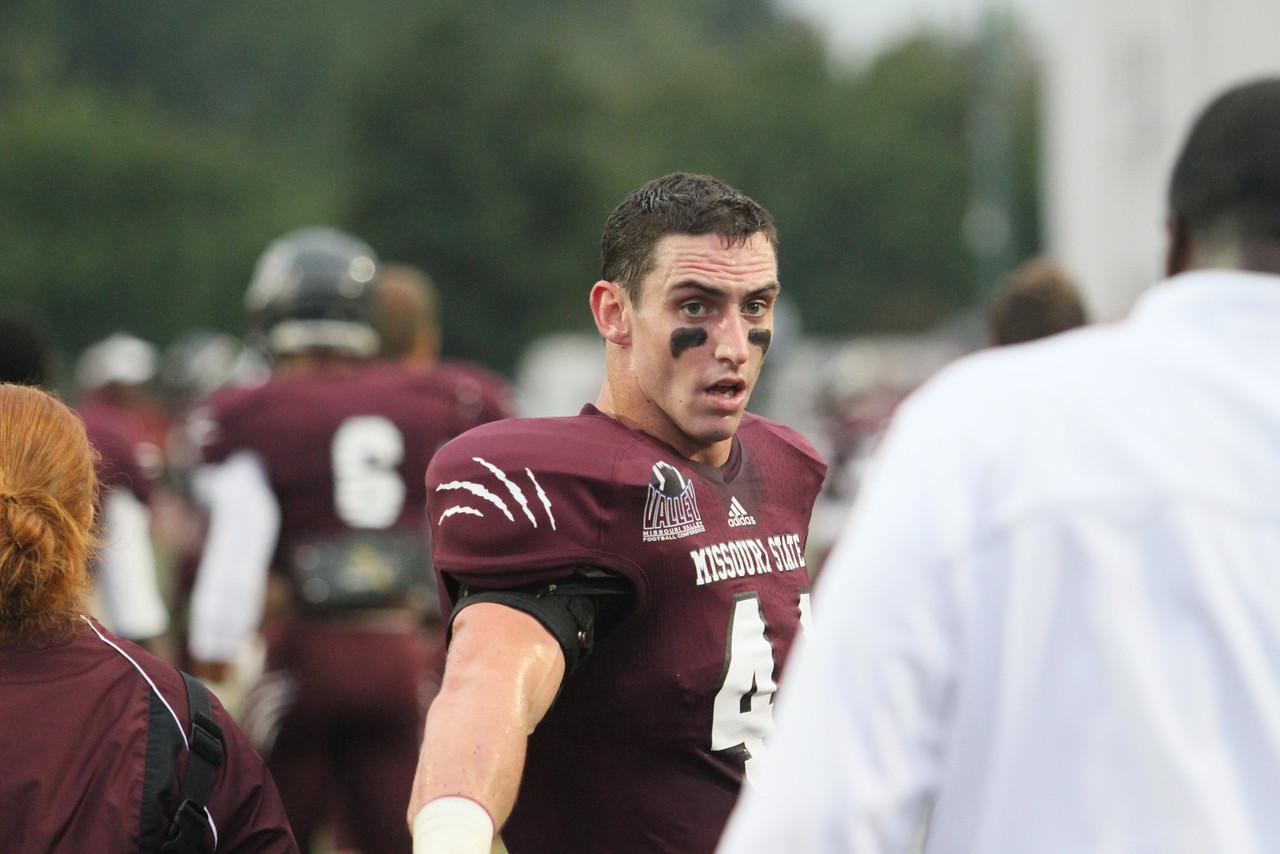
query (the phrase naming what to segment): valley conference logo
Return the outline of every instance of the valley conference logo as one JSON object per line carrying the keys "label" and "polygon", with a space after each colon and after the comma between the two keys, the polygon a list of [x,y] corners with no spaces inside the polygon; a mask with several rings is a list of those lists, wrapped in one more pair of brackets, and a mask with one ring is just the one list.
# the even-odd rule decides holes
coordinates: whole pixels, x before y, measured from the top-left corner
{"label": "valley conference logo", "polygon": [[697,506],[694,485],[669,463],[661,461],[654,465],[645,504],[642,539],[646,542],[677,539],[705,531]]}

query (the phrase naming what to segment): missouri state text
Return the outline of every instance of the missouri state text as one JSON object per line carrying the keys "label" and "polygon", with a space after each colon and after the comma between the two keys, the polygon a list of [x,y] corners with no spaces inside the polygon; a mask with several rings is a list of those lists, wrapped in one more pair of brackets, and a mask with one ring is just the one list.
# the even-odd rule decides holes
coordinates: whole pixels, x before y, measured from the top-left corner
{"label": "missouri state text", "polygon": [[694,564],[697,586],[730,579],[775,572],[789,572],[806,566],[800,535],[792,533],[761,538],[747,538],[714,544],[691,551],[690,555]]}

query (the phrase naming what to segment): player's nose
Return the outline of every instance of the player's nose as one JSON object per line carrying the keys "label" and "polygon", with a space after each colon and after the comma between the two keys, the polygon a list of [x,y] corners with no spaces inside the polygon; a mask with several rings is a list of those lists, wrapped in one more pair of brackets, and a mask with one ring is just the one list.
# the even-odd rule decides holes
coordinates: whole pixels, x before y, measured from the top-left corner
{"label": "player's nose", "polygon": [[752,326],[747,320],[736,313],[732,313],[725,316],[715,327],[715,356],[717,360],[727,361],[737,365],[745,363],[749,353],[748,335]]}

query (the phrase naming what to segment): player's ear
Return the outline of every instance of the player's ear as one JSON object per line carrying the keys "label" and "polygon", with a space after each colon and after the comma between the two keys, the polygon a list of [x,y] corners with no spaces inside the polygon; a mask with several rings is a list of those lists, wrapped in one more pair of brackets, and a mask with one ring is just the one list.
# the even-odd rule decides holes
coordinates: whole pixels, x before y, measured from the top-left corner
{"label": "player's ear", "polygon": [[626,293],[615,283],[601,280],[594,285],[590,294],[590,303],[593,315],[598,331],[608,342],[620,345],[630,344],[631,334],[631,316],[632,308]]}

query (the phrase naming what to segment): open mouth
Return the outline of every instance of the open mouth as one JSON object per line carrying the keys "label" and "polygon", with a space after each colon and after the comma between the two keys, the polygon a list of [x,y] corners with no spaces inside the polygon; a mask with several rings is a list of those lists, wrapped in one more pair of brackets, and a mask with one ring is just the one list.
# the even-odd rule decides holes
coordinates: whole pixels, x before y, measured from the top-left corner
{"label": "open mouth", "polygon": [[745,382],[741,380],[725,380],[714,384],[707,389],[709,394],[726,399],[733,399],[744,391],[746,386]]}

